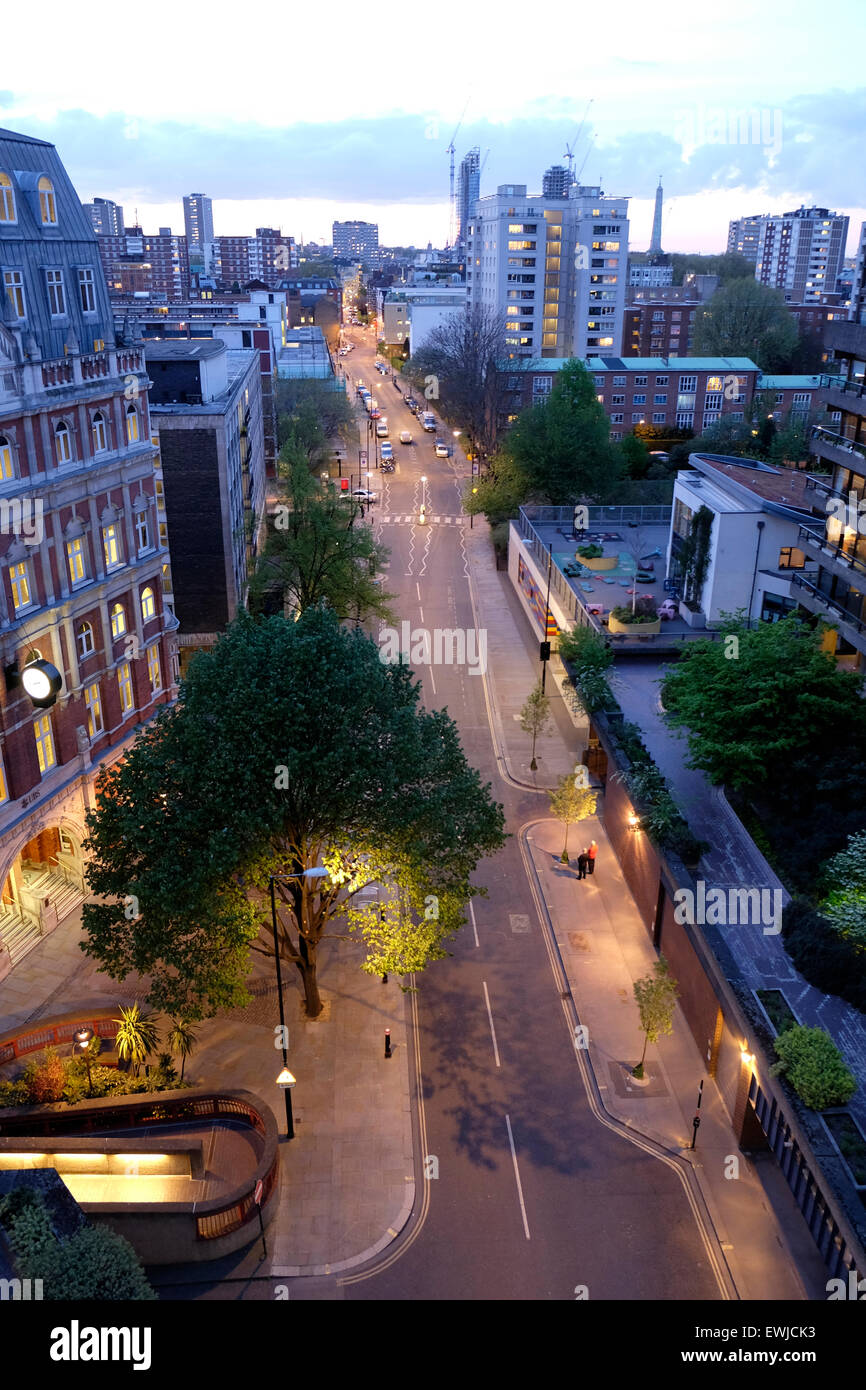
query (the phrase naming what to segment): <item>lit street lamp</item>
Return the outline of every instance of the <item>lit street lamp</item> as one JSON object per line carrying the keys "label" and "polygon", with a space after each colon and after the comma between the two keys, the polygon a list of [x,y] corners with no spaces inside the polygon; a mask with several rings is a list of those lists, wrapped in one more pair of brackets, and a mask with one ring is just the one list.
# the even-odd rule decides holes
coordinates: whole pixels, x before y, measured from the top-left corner
{"label": "lit street lamp", "polygon": [[294,1127],[291,1095],[291,1091],[297,1080],[285,1065],[276,1079],[276,1084],[283,1090],[285,1097],[287,1124],[286,1138],[291,1140],[294,1136]]}
{"label": "lit street lamp", "polygon": [[93,1097],[90,1055],[88,1049],[95,1033],[89,1026],[84,1025],[75,1032],[75,1050],[84,1056],[88,1079],[89,1096]]}

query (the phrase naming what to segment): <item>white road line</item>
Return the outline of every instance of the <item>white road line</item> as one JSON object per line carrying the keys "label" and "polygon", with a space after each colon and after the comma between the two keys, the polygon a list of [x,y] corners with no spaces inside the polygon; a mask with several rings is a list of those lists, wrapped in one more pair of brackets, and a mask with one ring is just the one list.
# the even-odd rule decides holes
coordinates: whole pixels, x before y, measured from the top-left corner
{"label": "white road line", "polygon": [[480,946],[478,935],[473,903],[472,898],[469,901],[469,910],[472,923],[476,948]]}
{"label": "white road line", "polygon": [[420,590],[420,585],[416,580],[416,593],[420,604],[421,599]]}
{"label": "white road line", "polygon": [[487,1011],[491,1030],[496,1068],[501,1068],[495,1031],[487,986],[486,981],[482,981]]}
{"label": "white road line", "polygon": [[510,1115],[506,1114],[506,1122],[519,1200],[526,1239],[531,1240],[519,1171],[510,1119]]}
{"label": "white road line", "polygon": [[434,695],[438,694],[437,693],[435,683],[435,681],[431,666],[429,674]]}
{"label": "white road line", "polygon": [[419,617],[422,624],[424,620],[423,613],[423,609],[419,602]]}

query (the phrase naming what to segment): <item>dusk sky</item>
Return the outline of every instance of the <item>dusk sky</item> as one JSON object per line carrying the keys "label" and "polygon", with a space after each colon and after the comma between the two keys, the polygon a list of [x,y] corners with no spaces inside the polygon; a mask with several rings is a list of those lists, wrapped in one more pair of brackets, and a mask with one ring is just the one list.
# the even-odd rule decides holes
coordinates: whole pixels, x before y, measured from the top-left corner
{"label": "dusk sky", "polygon": [[195,190],[213,197],[216,234],[251,234],[257,225],[274,225],[300,239],[329,241],[333,217],[377,220],[382,244],[444,244],[448,234],[448,142],[465,108],[455,160],[477,143],[483,160],[482,195],[502,182],[520,182],[539,192],[543,173],[577,139],[574,164],[584,182],[630,198],[632,249],[646,248],[659,174],[665,189],[663,243],[665,250],[723,251],[730,217],[815,203],[850,215],[849,255],[866,214],[862,155],[866,102],[854,58],[864,31],[863,0],[838,0],[825,16],[810,0],[791,0],[783,7],[730,0],[724,7],[698,7],[675,0],[653,6],[626,0],[614,10],[550,0],[534,14],[530,7],[471,3],[452,11],[362,11],[341,1],[322,7],[275,6],[232,12],[158,3],[134,10],[95,0],[81,10],[49,2],[50,42],[35,44],[33,10],[12,8],[4,14],[3,50],[19,57],[3,69],[14,90],[0,90],[0,125],[54,142],[82,199],[109,197],[123,204],[127,221],[183,230],[181,196]]}

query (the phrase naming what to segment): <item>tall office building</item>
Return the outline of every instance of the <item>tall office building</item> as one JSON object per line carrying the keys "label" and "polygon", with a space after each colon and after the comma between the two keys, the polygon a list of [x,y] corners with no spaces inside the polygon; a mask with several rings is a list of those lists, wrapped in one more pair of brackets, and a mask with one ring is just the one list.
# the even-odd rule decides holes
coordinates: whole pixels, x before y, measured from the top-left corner
{"label": "tall office building", "polygon": [[573,186],[567,200],[527,194],[526,185],[501,185],[495,194],[478,200],[467,235],[467,307],[486,306],[506,315],[507,348],[510,357],[576,357],[616,356],[621,348],[627,281],[628,199],[606,195],[597,187]]}
{"label": "tall office building", "polygon": [[95,197],[92,202],[83,204],[84,209],[90,217],[94,229],[98,235],[110,235],[121,236],[124,232],[124,215],[123,208],[111,200]]}
{"label": "tall office building", "polygon": [[475,147],[466,154],[459,167],[457,191],[457,245],[465,248],[468,223],[480,193],[480,149]]}
{"label": "tall office building", "polygon": [[574,179],[571,170],[564,166],[551,166],[544,172],[542,184],[542,193],[545,198],[552,199],[564,199],[568,197],[570,189],[573,185]]}
{"label": "tall office building", "polygon": [[50,962],[49,932],[85,898],[86,812],[93,803],[96,777],[125,754],[141,725],[176,696],[174,631],[168,549],[160,530],[146,363],[141,347],[116,340],[98,237],[52,144],[0,129],[0,257],[4,298],[0,337],[0,497],[5,518],[0,534],[0,728],[0,980],[33,945],[41,944]]}
{"label": "tall office building", "polygon": [[823,294],[835,290],[837,278],[844,259],[848,228],[848,218],[823,208],[801,208],[779,215],[765,215],[733,220],[729,225],[728,250],[744,255],[755,264],[755,277],[759,282],[783,291],[786,301],[805,304],[819,301]]}
{"label": "tall office building", "polygon": [[661,238],[663,192],[660,174],[658,187],[656,191],[654,213],[649,251],[650,255],[662,253]]}
{"label": "tall office building", "polygon": [[334,221],[332,231],[334,256],[359,261],[365,264],[375,264],[378,258],[378,224],[353,219],[352,221]]}
{"label": "tall office building", "polygon": [[183,197],[185,233],[190,250],[200,251],[206,243],[214,242],[212,199],[203,194],[195,193]]}

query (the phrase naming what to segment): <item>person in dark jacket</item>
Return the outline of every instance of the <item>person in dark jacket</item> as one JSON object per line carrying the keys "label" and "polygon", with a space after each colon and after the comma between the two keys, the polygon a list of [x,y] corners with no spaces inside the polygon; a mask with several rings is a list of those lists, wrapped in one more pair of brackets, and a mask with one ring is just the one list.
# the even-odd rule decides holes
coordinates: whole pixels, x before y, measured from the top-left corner
{"label": "person in dark jacket", "polygon": [[583,879],[587,876],[587,872],[589,861],[587,852],[585,849],[578,857],[577,863],[578,865],[578,879]]}

